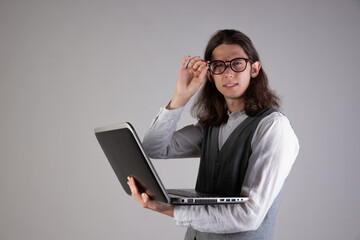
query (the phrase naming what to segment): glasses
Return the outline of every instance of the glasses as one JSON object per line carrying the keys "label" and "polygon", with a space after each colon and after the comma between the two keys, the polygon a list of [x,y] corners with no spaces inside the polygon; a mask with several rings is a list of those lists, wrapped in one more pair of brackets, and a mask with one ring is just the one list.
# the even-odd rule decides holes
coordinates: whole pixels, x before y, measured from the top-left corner
{"label": "glasses", "polygon": [[227,67],[227,63],[231,63],[229,65],[231,69],[235,72],[241,72],[245,70],[247,66],[247,62],[249,62],[249,59],[243,58],[236,58],[230,61],[226,61],[218,60],[212,61],[208,64],[209,70],[212,73],[216,75],[218,75],[224,73]]}

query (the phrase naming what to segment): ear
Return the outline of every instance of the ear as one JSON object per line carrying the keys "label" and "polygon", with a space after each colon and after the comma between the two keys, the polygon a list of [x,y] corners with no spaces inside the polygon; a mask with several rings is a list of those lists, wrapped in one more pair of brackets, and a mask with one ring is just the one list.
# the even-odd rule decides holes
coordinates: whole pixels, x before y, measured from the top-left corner
{"label": "ear", "polygon": [[258,75],[261,68],[261,63],[259,61],[255,61],[257,62],[252,63],[251,73],[251,77],[254,78],[258,76],[256,75]]}

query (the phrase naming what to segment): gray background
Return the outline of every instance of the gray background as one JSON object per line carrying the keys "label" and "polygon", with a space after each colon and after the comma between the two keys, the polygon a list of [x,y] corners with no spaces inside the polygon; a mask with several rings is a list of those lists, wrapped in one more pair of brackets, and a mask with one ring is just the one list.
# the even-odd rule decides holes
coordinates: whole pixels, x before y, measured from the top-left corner
{"label": "gray background", "polygon": [[[259,52],[272,87],[282,98],[284,113],[289,117],[300,141],[301,149],[286,186],[275,229],[275,239],[360,239],[359,145],[360,141],[359,115],[360,5],[359,0],[271,1],[171,1],[69,0],[0,0],[0,240],[39,239],[182,239],[186,228],[176,227],[172,219],[144,209],[124,193],[97,142],[93,133],[95,127],[126,121],[132,122],[142,137],[161,106],[167,104],[175,89],[175,83],[179,62],[186,55],[201,55],[209,38],[217,29],[236,28],[249,35]],[[197,175],[198,159],[167,161],[156,160],[154,163],[167,187],[193,187]],[[180,125],[196,122],[186,108]]]}

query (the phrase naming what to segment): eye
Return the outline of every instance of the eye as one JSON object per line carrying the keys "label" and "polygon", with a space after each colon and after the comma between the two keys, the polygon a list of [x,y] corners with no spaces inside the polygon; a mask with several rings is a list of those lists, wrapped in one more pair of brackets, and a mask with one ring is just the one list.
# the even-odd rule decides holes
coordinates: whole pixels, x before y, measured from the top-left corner
{"label": "eye", "polygon": [[245,60],[241,58],[238,58],[231,61],[231,67],[232,67],[234,71],[239,72],[243,71],[246,67],[246,60]]}
{"label": "eye", "polygon": [[215,61],[211,63],[211,68],[214,70],[224,67],[224,63],[220,61]]}
{"label": "eye", "polygon": [[223,63],[218,61],[219,62],[215,62],[213,63],[214,67],[219,67],[223,66]]}
{"label": "eye", "polygon": [[232,63],[233,66],[242,65],[244,65],[245,61],[242,59],[234,59]]}

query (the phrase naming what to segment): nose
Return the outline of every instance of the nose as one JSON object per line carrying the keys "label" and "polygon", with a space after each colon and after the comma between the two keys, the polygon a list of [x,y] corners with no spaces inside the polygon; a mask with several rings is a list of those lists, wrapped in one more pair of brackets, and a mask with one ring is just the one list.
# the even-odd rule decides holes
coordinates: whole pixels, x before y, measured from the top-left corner
{"label": "nose", "polygon": [[226,65],[224,73],[226,76],[231,75],[232,76],[234,72],[230,66],[230,63],[226,63]]}

